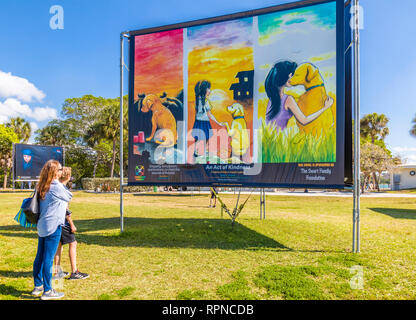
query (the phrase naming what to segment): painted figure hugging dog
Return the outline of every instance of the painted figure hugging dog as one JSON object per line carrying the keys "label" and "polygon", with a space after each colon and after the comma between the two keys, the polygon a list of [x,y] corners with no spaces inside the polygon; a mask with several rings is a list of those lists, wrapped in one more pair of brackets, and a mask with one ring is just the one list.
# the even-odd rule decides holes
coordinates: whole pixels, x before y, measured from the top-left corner
{"label": "painted figure hugging dog", "polygon": [[[277,129],[284,130],[287,126],[290,119],[294,116],[300,130],[318,137],[325,133],[330,128],[336,123],[330,108],[334,105],[334,100],[327,95],[323,80],[318,69],[310,63],[305,63],[298,66],[297,63],[290,61],[280,61],[273,66],[265,80],[265,89],[269,100],[266,113],[266,124],[273,123]],[[284,89],[303,84],[305,91],[296,102],[295,98],[284,93]]]}

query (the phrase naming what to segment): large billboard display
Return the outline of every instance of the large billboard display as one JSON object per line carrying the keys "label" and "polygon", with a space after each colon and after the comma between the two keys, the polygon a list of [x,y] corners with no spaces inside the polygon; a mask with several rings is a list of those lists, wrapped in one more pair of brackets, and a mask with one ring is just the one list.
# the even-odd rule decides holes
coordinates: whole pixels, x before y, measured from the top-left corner
{"label": "large billboard display", "polygon": [[33,181],[39,179],[41,170],[44,164],[49,160],[53,159],[59,161],[64,166],[64,151],[63,147],[22,144],[14,144],[14,157],[13,161],[14,173],[14,180],[19,181]]}
{"label": "large billboard display", "polygon": [[129,150],[128,183],[132,185],[174,185],[280,187],[326,187],[343,188],[349,179],[345,156],[346,127],[345,86],[345,29],[344,4],[342,0],[307,0],[253,11],[174,25],[130,32],[129,123]]}

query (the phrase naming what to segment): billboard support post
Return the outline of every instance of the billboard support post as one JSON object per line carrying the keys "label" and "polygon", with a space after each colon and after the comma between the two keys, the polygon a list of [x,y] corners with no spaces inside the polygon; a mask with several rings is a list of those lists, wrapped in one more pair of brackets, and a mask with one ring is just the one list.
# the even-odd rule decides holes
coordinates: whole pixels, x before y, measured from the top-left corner
{"label": "billboard support post", "polygon": [[260,220],[265,219],[266,215],[265,214],[265,209],[266,205],[265,201],[265,190],[266,189],[262,188],[260,190]]}
{"label": "billboard support post", "polygon": [[13,142],[12,147],[12,188],[13,192],[15,188],[15,173],[14,175],[15,168],[15,145]]}
{"label": "billboard support post", "polygon": [[352,252],[356,253],[360,253],[360,62],[359,47],[360,43],[359,38],[359,27],[360,29],[359,21],[360,17],[359,14],[359,0],[354,0],[353,5],[354,10],[353,15],[354,29],[353,33],[354,45],[354,189],[354,198],[353,205],[354,203],[353,214],[353,239]]}
{"label": "billboard support post", "polygon": [[119,188],[120,192],[120,232],[122,233],[124,230],[124,217],[123,194],[123,179],[124,175],[123,168],[123,122],[123,83],[124,53],[124,38],[127,37],[126,32],[122,32],[120,35],[120,148],[119,152],[120,156],[120,180],[119,184],[120,184]]}

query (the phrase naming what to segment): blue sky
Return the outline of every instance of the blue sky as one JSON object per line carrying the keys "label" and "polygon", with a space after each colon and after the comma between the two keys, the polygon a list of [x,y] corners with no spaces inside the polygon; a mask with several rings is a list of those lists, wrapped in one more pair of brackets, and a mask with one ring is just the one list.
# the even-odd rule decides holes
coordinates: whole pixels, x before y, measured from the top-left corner
{"label": "blue sky", "polygon": [[[117,97],[119,93],[119,35],[121,31],[138,29],[194,20],[266,7],[288,2],[288,0],[212,0],[208,1],[174,0],[133,1],[129,0],[38,0],[2,0],[0,6],[0,39],[2,44],[0,52],[0,120],[13,115],[11,110],[17,110],[22,114],[27,114],[29,121],[41,128],[51,118],[56,117],[65,99],[90,94],[107,97]],[[416,10],[416,0],[399,0],[400,7],[396,1],[382,0],[360,0],[364,13],[364,28],[361,32],[361,115],[374,112],[386,114],[390,119],[389,127],[391,132],[386,141],[390,148],[408,158],[408,163],[416,163],[416,139],[409,135],[411,120],[416,115],[416,79],[416,43],[413,38],[415,28],[413,15]],[[64,30],[53,30],[48,26],[52,15],[49,10],[52,5],[60,5],[64,10]],[[26,98],[16,87],[4,87],[14,81],[31,94]]]}

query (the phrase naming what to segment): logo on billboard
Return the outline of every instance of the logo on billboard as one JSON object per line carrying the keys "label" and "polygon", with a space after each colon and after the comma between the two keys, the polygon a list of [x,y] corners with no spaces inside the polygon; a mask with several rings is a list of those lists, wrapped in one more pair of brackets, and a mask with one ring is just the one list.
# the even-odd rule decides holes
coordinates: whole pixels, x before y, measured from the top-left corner
{"label": "logo on billboard", "polygon": [[145,179],[144,172],[144,166],[142,165],[137,165],[135,168],[135,177],[136,181],[143,181]]}
{"label": "logo on billboard", "polygon": [[52,159],[59,161],[62,161],[62,149],[60,148],[53,148],[52,151]]}

